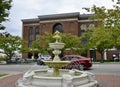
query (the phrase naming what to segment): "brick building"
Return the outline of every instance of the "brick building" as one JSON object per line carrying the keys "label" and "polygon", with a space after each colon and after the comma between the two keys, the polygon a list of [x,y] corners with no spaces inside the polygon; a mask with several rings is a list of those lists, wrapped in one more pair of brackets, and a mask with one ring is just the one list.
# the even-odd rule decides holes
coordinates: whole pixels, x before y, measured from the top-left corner
{"label": "brick building", "polygon": [[[92,14],[81,14],[78,12],[74,12],[76,13],[69,13],[59,14],[45,15],[41,15],[36,18],[30,19],[24,19],[22,20],[23,26],[22,32],[23,38],[23,40],[28,41],[28,44],[25,45],[28,47],[30,47],[33,41],[37,39],[41,35],[42,35],[46,32],[54,33],[57,30],[64,33],[70,33],[74,35],[80,36],[84,33],[91,27],[96,27],[98,23],[96,22],[98,21],[93,21],[89,19],[89,18],[94,15]],[[86,56],[90,57],[95,59],[97,55],[97,58],[100,58],[101,57],[99,53],[95,53],[97,52],[94,50],[90,50],[90,51],[85,54],[87,54]],[[29,58],[33,55],[29,53],[25,53],[27,54],[23,54],[23,58]]]}

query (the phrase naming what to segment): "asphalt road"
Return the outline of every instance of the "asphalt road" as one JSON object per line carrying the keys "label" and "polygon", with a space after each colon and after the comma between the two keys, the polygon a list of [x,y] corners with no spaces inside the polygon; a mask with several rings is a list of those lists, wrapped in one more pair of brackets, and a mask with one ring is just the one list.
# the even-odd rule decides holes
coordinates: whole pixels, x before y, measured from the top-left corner
{"label": "asphalt road", "polygon": [[[15,65],[11,64],[9,65],[0,65],[0,73],[9,73],[7,74],[12,73],[16,73],[25,72],[29,70],[42,69],[47,68],[47,66],[42,66],[34,64],[13,64]],[[94,65],[90,68],[92,69],[86,70],[84,71],[88,71],[91,72],[95,74],[99,73],[110,74],[119,74],[120,76],[120,63],[106,63],[108,64],[104,63],[99,63],[95,64],[92,64]]]}
{"label": "asphalt road", "polygon": [[87,71],[89,71],[96,74],[98,73],[99,75],[99,73],[106,74],[119,74],[120,76],[120,63],[99,63],[97,64],[93,64],[93,67],[89,70]]}

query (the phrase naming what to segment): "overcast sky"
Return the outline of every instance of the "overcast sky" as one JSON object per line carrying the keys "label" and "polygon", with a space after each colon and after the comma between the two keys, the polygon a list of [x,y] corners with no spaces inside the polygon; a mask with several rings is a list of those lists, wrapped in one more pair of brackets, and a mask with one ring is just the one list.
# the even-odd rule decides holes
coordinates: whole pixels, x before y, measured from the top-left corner
{"label": "overcast sky", "polygon": [[81,14],[86,13],[87,13],[86,11],[81,8],[86,7],[92,7],[93,5],[94,4],[98,6],[105,6],[107,8],[112,8],[113,2],[112,4],[112,0],[13,0],[12,4],[12,8],[10,10],[9,21],[8,21],[3,24],[6,26],[6,31],[10,32],[13,35],[17,35],[22,36],[22,24],[21,19],[37,18],[40,15],[45,15],[56,14],[63,13],[80,12]]}

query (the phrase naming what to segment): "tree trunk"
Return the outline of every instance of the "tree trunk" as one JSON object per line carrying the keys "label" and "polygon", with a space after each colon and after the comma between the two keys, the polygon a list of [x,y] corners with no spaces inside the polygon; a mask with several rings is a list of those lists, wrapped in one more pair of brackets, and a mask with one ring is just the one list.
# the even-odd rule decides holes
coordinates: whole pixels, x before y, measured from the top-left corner
{"label": "tree trunk", "polygon": [[101,56],[101,61],[99,62],[104,63],[104,51],[102,51],[100,52]]}

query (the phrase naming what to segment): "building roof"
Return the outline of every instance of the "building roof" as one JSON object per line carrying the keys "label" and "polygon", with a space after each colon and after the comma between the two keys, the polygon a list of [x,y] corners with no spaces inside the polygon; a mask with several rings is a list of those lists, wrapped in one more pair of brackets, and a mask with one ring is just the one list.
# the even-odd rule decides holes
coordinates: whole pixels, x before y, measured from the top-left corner
{"label": "building roof", "polygon": [[94,16],[94,14],[80,14],[80,18],[88,18]]}
{"label": "building roof", "polygon": [[75,13],[70,13],[56,14],[46,15],[42,15],[38,16],[38,18],[25,19],[21,20],[21,21],[25,23],[38,22],[41,20],[53,19],[62,18],[71,18],[75,17],[79,19],[82,18],[88,18],[92,16],[94,16],[94,14],[81,14],[78,12],[73,12]]}
{"label": "building roof", "polygon": [[57,14],[45,15],[38,16],[40,20],[49,19],[64,18],[76,17],[79,18],[79,14],[80,16],[79,12],[75,12],[73,13],[69,13]]}
{"label": "building roof", "polygon": [[31,22],[39,22],[39,19],[37,18],[34,18],[30,19],[22,19],[21,21],[26,23]]}

